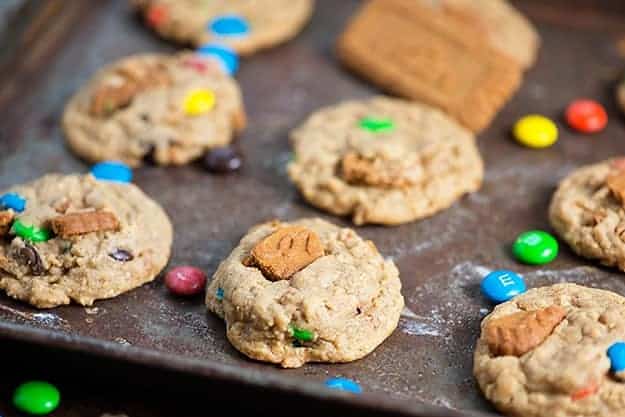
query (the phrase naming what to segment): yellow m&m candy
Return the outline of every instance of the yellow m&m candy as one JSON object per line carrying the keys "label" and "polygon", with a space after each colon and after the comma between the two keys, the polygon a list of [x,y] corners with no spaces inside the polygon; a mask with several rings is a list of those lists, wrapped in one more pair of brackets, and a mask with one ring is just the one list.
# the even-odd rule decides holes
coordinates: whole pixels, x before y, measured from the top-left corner
{"label": "yellow m&m candy", "polygon": [[214,108],[215,102],[215,94],[211,90],[203,89],[199,89],[191,92],[185,97],[183,105],[185,113],[190,116],[198,116],[210,112]]}
{"label": "yellow m&m candy", "polygon": [[516,140],[520,143],[531,148],[545,148],[554,144],[558,138],[558,129],[555,123],[549,118],[539,115],[527,115],[516,122],[513,129],[513,133]]}

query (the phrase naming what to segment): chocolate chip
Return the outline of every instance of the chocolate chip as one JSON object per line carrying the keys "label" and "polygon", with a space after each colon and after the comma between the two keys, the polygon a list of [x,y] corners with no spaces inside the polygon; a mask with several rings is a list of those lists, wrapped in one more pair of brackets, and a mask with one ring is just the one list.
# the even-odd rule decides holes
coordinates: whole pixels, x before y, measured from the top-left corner
{"label": "chocolate chip", "polygon": [[145,113],[142,113],[140,116],[140,117],[143,121],[148,122],[150,121],[150,117],[149,114]]}
{"label": "chocolate chip", "polygon": [[357,315],[360,315],[362,312],[361,308],[357,307],[356,312],[357,310]]}
{"label": "chocolate chip", "polygon": [[31,245],[25,242],[25,246],[21,248],[17,251],[17,258],[24,264],[30,267],[32,275],[42,275],[45,271],[42,261],[36,249]]}
{"label": "chocolate chip", "polygon": [[211,150],[203,157],[203,165],[207,171],[221,174],[236,171],[242,166],[242,158],[232,147],[219,147]]}
{"label": "chocolate chip", "polygon": [[147,163],[151,165],[157,165],[156,160],[156,149],[157,151],[156,145],[152,144],[145,144],[145,152],[143,158],[143,160]]}
{"label": "chocolate chip", "polygon": [[117,261],[122,262],[126,262],[130,261],[134,259],[134,256],[129,252],[123,249],[116,249],[111,253],[109,255],[110,257]]}

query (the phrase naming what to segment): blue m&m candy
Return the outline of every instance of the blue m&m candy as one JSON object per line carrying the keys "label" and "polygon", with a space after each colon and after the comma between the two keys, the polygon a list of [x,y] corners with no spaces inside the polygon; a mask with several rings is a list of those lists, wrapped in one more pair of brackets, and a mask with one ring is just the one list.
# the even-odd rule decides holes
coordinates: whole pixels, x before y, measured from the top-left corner
{"label": "blue m&m candy", "polygon": [[213,35],[221,37],[239,37],[247,35],[249,32],[249,24],[247,20],[241,16],[235,15],[225,15],[214,18],[209,24],[209,28]]}
{"label": "blue m&m candy", "polygon": [[16,212],[24,212],[26,205],[26,200],[17,193],[6,193],[0,197],[0,208],[4,210],[11,209]]}
{"label": "blue m&m candy", "polygon": [[196,52],[201,56],[215,59],[221,66],[224,72],[231,76],[236,73],[239,67],[239,60],[238,56],[234,50],[228,46],[214,43],[209,43],[201,46]]}
{"label": "blue m&m candy", "polygon": [[133,176],[131,168],[122,162],[116,161],[106,161],[97,164],[92,167],[91,172],[94,177],[99,180],[105,180],[123,183],[127,183],[131,181]]}
{"label": "blue m&m candy", "polygon": [[334,378],[330,378],[325,382],[325,386],[331,389],[345,391],[357,394],[361,394],[362,390],[359,384],[352,380],[345,378],[338,377]]}
{"label": "blue m&m candy", "polygon": [[614,372],[620,372],[625,370],[625,342],[616,342],[608,348],[607,354],[610,360],[611,364],[611,370]]}
{"label": "blue m&m candy", "polygon": [[488,274],[481,282],[481,292],[491,301],[497,303],[505,302],[517,295],[526,292],[526,286],[522,277],[512,271],[504,270],[496,270]]}

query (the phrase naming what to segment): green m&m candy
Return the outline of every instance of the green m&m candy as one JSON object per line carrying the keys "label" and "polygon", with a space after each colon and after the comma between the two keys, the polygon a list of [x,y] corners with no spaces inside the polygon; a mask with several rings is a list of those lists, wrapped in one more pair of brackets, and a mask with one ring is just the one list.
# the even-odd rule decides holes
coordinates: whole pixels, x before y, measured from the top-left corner
{"label": "green m&m candy", "polygon": [[548,263],[555,259],[558,253],[559,246],[557,241],[553,236],[546,232],[538,230],[533,230],[525,232],[518,236],[513,245],[513,253],[516,259],[527,264],[540,265]]}
{"label": "green m&m candy", "polygon": [[291,334],[297,341],[302,342],[310,342],[314,340],[314,332],[308,330],[293,326],[290,326],[289,329]]}
{"label": "green m&m candy", "polygon": [[389,118],[364,117],[360,120],[359,125],[361,129],[369,131],[373,133],[381,133],[393,131],[395,127],[393,121]]}
{"label": "green m&m candy", "polygon": [[44,381],[29,381],[18,386],[15,391],[13,397],[13,405],[19,410],[28,414],[35,415],[45,415],[50,413],[58,407],[60,400],[60,393],[56,387]]}
{"label": "green m&m candy", "polygon": [[33,226],[28,226],[23,223],[18,219],[14,221],[11,230],[11,232],[25,240],[32,242],[44,242],[50,239],[51,235],[50,231],[44,228],[40,228]]}

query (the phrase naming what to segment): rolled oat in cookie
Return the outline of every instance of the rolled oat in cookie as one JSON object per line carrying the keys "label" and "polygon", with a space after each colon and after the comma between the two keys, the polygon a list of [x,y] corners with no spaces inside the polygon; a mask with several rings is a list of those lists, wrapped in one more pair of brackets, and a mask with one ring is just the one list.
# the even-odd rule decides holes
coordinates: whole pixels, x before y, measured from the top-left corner
{"label": "rolled oat in cookie", "polygon": [[300,126],[290,133],[296,158],[288,167],[288,174],[306,200],[315,206],[337,215],[350,216],[356,225],[371,223],[393,225],[424,218],[448,207],[465,194],[479,189],[483,178],[483,164],[472,134],[439,111],[422,104],[383,97],[346,102],[316,111]]}
{"label": "rolled oat in cookie", "polygon": [[625,340],[625,298],[612,292],[570,284],[557,284],[552,286],[533,289],[498,306],[482,321],[481,332],[474,354],[474,374],[483,393],[500,411],[508,415],[544,417],[576,417],[580,416],[609,417],[622,415],[625,398],[625,385],[612,370],[608,350],[617,342]]}
{"label": "rolled oat in cookie", "polygon": [[182,165],[194,160],[213,148],[227,145],[245,128],[246,118],[240,90],[236,81],[199,55],[184,52],[172,55],[158,54],[143,54],[126,57],[102,69],[69,100],[63,116],[63,127],[69,147],[79,156],[91,162],[118,160],[132,166],[137,166],[147,162],[163,165]]}
{"label": "rolled oat in cookie", "polygon": [[279,364],[287,368],[299,367],[308,362],[349,362],[362,358],[371,352],[389,336],[396,327],[404,304],[398,271],[393,262],[382,257],[373,243],[363,239],[350,229],[339,227],[320,219],[302,219],[286,223],[275,221],[261,224],[251,229],[232,252],[220,265],[207,289],[206,302],[208,309],[225,320],[228,339],[236,349],[253,359]]}
{"label": "rolled oat in cookie", "polygon": [[624,207],[625,187],[625,158],[616,158],[576,169],[562,180],[553,196],[549,210],[550,222],[558,234],[578,254],[587,258],[594,259],[607,266],[613,266],[625,271],[625,211]]}
{"label": "rolled oat in cookie", "polygon": [[27,201],[26,209],[20,213],[15,213],[11,230],[0,242],[0,288],[10,296],[40,308],[48,308],[73,302],[84,305],[92,305],[95,300],[113,297],[153,280],[168,262],[172,241],[172,226],[163,209],[134,185],[107,181],[99,181],[90,175],[62,175],[50,174],[29,183],[12,187],[10,191],[19,194]]}

